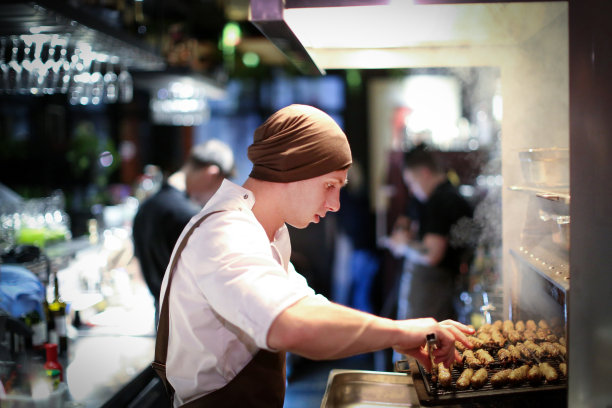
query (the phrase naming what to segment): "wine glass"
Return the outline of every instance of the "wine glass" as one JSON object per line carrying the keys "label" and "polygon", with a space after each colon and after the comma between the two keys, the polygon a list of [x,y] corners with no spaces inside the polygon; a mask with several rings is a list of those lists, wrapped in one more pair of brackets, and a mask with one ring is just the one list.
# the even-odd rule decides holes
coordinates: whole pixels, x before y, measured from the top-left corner
{"label": "wine glass", "polygon": [[17,36],[11,36],[9,41],[11,50],[11,54],[10,59],[8,63],[8,77],[7,75],[8,83],[7,90],[12,93],[17,91],[20,85],[21,81],[21,77],[23,68],[18,59],[19,57],[19,52],[21,44],[21,39]]}
{"label": "wine glass", "polygon": [[48,46],[46,53],[47,57],[45,63],[44,62],[46,74],[43,86],[43,92],[47,94],[54,94],[58,80],[59,68],[58,62],[60,57],[60,52],[58,49],[58,35],[53,35],[49,41]]}
{"label": "wine glass", "polygon": [[4,93],[9,91],[8,86],[8,73],[9,69],[8,62],[6,57],[7,53],[8,39],[5,37],[0,37],[0,92]]}
{"label": "wine glass", "polygon": [[104,80],[103,76],[101,72],[101,62],[99,59],[95,59],[93,66],[93,70],[90,75],[89,82],[90,92],[91,96],[90,101],[92,104],[97,105],[101,102],[104,95]]}
{"label": "wine glass", "polygon": [[34,50],[34,45],[32,37],[33,36],[25,35],[20,37],[23,44],[23,58],[21,62],[21,73],[20,80],[18,84],[18,92],[24,94],[22,93],[27,93],[30,91],[31,79],[33,76],[34,67],[33,69],[32,55]]}
{"label": "wine glass", "polygon": [[72,78],[68,92],[69,92],[69,102],[74,105],[79,104],[86,105],[90,103],[91,99],[91,92],[92,88],[90,83],[91,77],[90,71],[94,53],[92,53],[90,44],[80,43],[76,46],[74,55],[72,57],[73,68],[71,68],[72,73]]}
{"label": "wine glass", "polygon": [[71,44],[67,39],[66,44],[60,47],[60,58],[58,62],[59,80],[56,90],[61,93],[65,94],[68,93],[72,79],[78,59],[78,57],[75,52],[76,50],[75,46]]}
{"label": "wine glass", "polygon": [[115,71],[115,65],[118,60],[117,57],[111,57],[111,59],[107,62],[106,67],[106,72],[103,79],[105,88],[104,93],[104,101],[107,103],[116,103],[118,96],[118,92],[117,85],[118,77]]}
{"label": "wine glass", "polygon": [[48,66],[45,64],[48,59],[49,45],[48,43],[50,38],[47,34],[36,34],[31,36],[27,36],[27,41],[30,42],[31,54],[31,60],[27,61],[29,64],[25,65],[26,61],[24,61],[24,67],[28,72],[28,81],[25,85],[26,91],[28,90],[33,94],[39,94],[44,92]]}
{"label": "wine glass", "polygon": [[122,63],[120,73],[118,76],[119,101],[123,103],[128,103],[132,101],[133,95],[133,79],[131,75]]}

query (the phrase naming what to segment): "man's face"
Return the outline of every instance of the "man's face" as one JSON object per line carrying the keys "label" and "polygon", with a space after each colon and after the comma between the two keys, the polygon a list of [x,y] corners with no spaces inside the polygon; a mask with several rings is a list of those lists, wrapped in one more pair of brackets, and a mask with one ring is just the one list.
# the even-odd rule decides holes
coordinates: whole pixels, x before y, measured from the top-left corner
{"label": "man's face", "polygon": [[285,216],[285,222],[294,227],[299,228],[304,228],[312,222],[317,223],[325,216],[328,211],[335,212],[340,209],[340,203],[339,196],[341,188],[345,186],[347,181],[347,174],[348,170],[339,170],[318,177],[286,184],[285,193],[285,202],[287,206],[284,212]]}
{"label": "man's face", "polygon": [[404,180],[406,184],[410,189],[414,196],[421,202],[427,201],[427,195],[425,191],[425,186],[427,174],[425,169],[418,167],[419,168],[404,169],[403,174]]}

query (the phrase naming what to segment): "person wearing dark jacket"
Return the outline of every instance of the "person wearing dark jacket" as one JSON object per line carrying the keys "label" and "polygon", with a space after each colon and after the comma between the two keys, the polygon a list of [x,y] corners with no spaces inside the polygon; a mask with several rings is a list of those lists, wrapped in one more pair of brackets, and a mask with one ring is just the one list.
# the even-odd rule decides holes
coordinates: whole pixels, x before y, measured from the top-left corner
{"label": "person wearing dark jacket", "polygon": [[234,166],[234,160],[231,148],[221,141],[211,140],[193,147],[187,160],[180,170],[174,173],[163,182],[160,190],[143,202],[140,206],[133,223],[133,239],[135,255],[139,262],[145,281],[155,300],[157,319],[158,313],[158,301],[163,277],[171,256],[173,248],[182,231],[192,217],[197,214],[212,195],[216,192],[224,178],[231,176]]}

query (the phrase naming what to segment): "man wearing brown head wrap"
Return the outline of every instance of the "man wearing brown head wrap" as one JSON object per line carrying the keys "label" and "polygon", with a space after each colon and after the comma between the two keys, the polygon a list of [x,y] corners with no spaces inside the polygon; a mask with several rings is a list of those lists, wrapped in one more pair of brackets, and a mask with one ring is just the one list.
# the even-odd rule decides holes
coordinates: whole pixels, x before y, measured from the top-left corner
{"label": "man wearing brown head wrap", "polygon": [[[291,105],[275,113],[257,129],[248,154],[253,163],[253,171],[241,187],[226,180],[201,212],[186,227],[175,249],[163,282],[155,368],[164,363],[169,385],[174,392],[174,406],[197,407],[282,407],[285,387],[284,370],[285,350],[311,359],[333,359],[393,347],[400,352],[414,356],[427,366],[430,360],[423,350],[427,333],[436,333],[439,343],[435,361],[449,363],[459,358],[454,345],[455,339],[470,345],[463,333],[471,332],[467,327],[451,320],[439,324],[432,319],[396,321],[381,318],[333,303],[314,292],[290,262],[291,247],[287,225],[303,228],[340,208],[339,191],[345,184],[351,156],[346,136],[330,116],[311,106]],[[168,282],[172,278],[172,291]]]}
{"label": "man wearing brown head wrap", "polygon": [[255,131],[253,144],[248,148],[248,157],[253,163],[253,169],[250,176],[257,179],[276,182],[290,182],[308,179],[338,170],[348,168],[352,162],[350,148],[345,134],[333,119],[328,115],[313,107],[305,105],[291,105],[278,111],[271,116]]}

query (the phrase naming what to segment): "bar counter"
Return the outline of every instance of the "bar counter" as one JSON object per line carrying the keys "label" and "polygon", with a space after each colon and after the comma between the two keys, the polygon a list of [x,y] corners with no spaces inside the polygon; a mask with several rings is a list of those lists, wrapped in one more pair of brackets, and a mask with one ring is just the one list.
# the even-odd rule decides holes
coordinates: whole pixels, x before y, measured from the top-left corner
{"label": "bar counter", "polygon": [[150,366],[154,357],[155,339],[154,306],[153,299],[142,277],[138,263],[133,254],[130,231],[119,229],[103,231],[98,242],[80,238],[48,250],[51,260],[66,259],[58,273],[62,295],[69,307],[68,331],[69,343],[67,355],[60,356],[60,361],[64,368],[64,377],[68,390],[66,407],[78,407],[89,408],[131,406],[137,407],[158,406],[165,393],[163,386]]}

